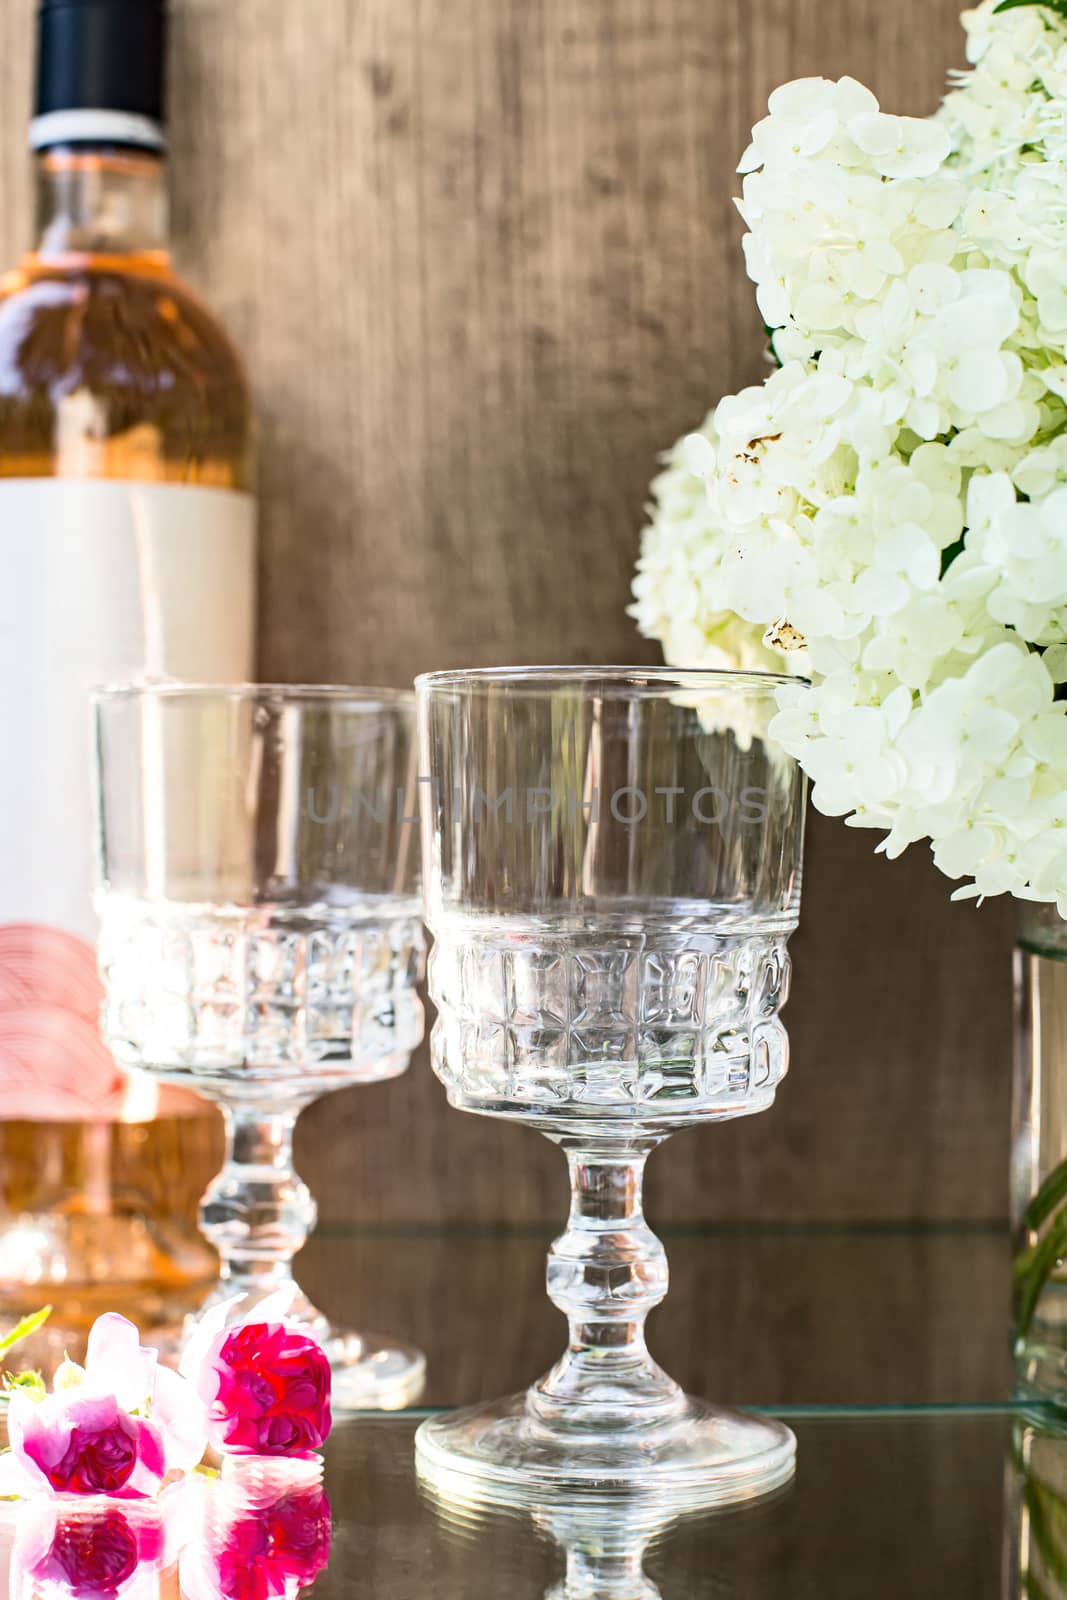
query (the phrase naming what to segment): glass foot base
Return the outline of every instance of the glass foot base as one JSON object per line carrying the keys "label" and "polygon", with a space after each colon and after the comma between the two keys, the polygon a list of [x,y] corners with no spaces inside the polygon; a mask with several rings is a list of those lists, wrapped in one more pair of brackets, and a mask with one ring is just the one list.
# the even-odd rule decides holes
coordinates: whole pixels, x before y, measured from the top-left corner
{"label": "glass foot base", "polygon": [[495,1502],[524,1503],[554,1491],[610,1493],[640,1491],[682,1508],[720,1507],[769,1493],[787,1483],[795,1471],[795,1437],[777,1420],[711,1406],[689,1397],[670,1419],[600,1432],[584,1427],[550,1426],[537,1417],[523,1394],[504,1400],[430,1418],[421,1425],[415,1438],[419,1473],[438,1490]]}
{"label": "glass foot base", "polygon": [[397,1410],[412,1404],[420,1397],[425,1381],[425,1358],[419,1350],[373,1334],[362,1334],[330,1328],[322,1342],[332,1364],[332,1410],[337,1413],[371,1410]]}
{"label": "glass foot base", "polygon": [[[291,1284],[291,1297],[285,1319],[313,1337],[325,1350],[332,1367],[332,1408],[335,1414],[368,1410],[396,1410],[416,1402],[425,1383],[425,1357],[416,1349],[378,1335],[336,1328],[296,1286]],[[220,1304],[233,1304],[226,1321],[245,1320],[258,1301],[286,1286],[284,1281],[272,1280],[258,1288],[241,1286],[233,1281],[221,1280],[197,1317],[187,1318],[183,1338],[188,1338],[201,1314]]]}

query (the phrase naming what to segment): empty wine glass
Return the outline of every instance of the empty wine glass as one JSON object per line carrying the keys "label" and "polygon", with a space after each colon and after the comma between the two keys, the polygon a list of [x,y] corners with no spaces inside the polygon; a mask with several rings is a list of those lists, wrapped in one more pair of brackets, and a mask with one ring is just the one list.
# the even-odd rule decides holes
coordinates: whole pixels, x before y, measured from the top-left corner
{"label": "empty wine glass", "polygon": [[400,1407],[419,1393],[425,1364],[420,1353],[387,1339],[335,1330],[294,1286],[290,1263],[315,1223],[315,1202],[292,1166],[292,1136],[299,1110],[330,1090],[401,1074],[422,1034],[422,1007],[416,994],[422,951],[415,827],[414,706],[412,694],[378,689],[278,686],[165,685],[101,690],[94,696],[101,972],[106,990],[102,1030],[117,1059],[218,1101],[228,1136],[225,1165],[201,1202],[201,1229],[219,1251],[222,1271],[208,1306],[240,1294],[239,1313],[277,1289],[290,1292],[291,1313],[323,1343],[333,1366],[335,1407]]}
{"label": "empty wine glass", "polygon": [[432,1062],[456,1108],[528,1122],[561,1146],[569,1162],[573,1200],[568,1227],[549,1252],[548,1293],[570,1323],[569,1347],[557,1365],[524,1395],[427,1420],[416,1444],[428,1472],[533,1487],[653,1487],[664,1496],[711,1505],[766,1492],[791,1475],[796,1444],[780,1422],[716,1408],[687,1397],[647,1353],[643,1322],[668,1288],[665,1252],[642,1214],[642,1173],[649,1151],[678,1129],[764,1110],[786,1070],[787,1041],[778,1013],[787,993],[787,942],[799,912],[804,783],[798,768],[766,735],[779,680],[768,674],[613,668],[539,668],[435,673],[418,679],[426,921],[433,934],[429,987],[439,1014],[432,1035]]}

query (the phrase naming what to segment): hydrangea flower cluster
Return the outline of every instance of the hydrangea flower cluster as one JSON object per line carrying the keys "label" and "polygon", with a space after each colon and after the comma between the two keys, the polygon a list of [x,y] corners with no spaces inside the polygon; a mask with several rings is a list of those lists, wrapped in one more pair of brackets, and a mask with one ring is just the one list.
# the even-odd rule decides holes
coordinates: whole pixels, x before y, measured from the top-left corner
{"label": "hydrangea flower cluster", "polygon": [[964,882],[955,896],[1010,894],[1067,907],[1067,648],[1067,17],[1049,6],[983,4],[963,17],[970,63],[932,119],[888,116],[856,81],[800,80],[776,91],[742,161],[746,259],[778,366],[764,383],[723,400],[697,433],[675,446],[653,487],[654,507],[635,581],[633,615],[674,665],[757,667],[809,675],[812,687],[783,684],[771,735],[809,771],[820,810],[887,833],[880,847],[892,856],[928,837],[939,869]]}

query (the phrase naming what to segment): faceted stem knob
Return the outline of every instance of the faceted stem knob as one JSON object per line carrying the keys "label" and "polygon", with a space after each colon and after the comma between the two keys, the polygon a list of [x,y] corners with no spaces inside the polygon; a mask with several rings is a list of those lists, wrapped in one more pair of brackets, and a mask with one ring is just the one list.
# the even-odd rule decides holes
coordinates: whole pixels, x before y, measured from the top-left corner
{"label": "faceted stem knob", "polygon": [[683,1407],[683,1394],[648,1354],[643,1327],[648,1314],[667,1294],[668,1272],[665,1248],[646,1223],[642,1210],[642,1176],[651,1143],[641,1150],[567,1148],[573,1201],[566,1231],[550,1248],[547,1272],[548,1295],[569,1320],[569,1349],[533,1392],[532,1403],[546,1421],[615,1427],[660,1419]]}
{"label": "faceted stem knob", "polygon": [[316,1205],[307,1187],[294,1172],[292,1164],[292,1137],[296,1119],[293,1113],[272,1114],[238,1105],[224,1107],[228,1147],[224,1167],[205,1192],[200,1209],[201,1228],[222,1257],[224,1276],[241,1277],[261,1266],[286,1267],[305,1241],[316,1221]]}

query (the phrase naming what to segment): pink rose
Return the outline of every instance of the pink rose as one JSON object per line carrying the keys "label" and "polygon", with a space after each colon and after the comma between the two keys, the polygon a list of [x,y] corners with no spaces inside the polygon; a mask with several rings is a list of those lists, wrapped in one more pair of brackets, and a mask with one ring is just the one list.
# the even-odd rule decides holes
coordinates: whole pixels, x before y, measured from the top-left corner
{"label": "pink rose", "polygon": [[54,1394],[38,1402],[17,1395],[12,1399],[9,1415],[9,1437],[14,1458],[32,1473],[36,1471],[51,1489],[60,1494],[121,1495],[153,1494],[168,1471],[160,1432],[148,1419],[131,1417],[112,1396]]}
{"label": "pink rose", "polygon": [[328,1561],[331,1533],[329,1501],[321,1485],[293,1489],[268,1505],[257,1509],[250,1508],[230,1525],[227,1538],[217,1554],[218,1588],[225,1600],[263,1600],[294,1593],[311,1582]]}
{"label": "pink rose", "polygon": [[252,1309],[248,1320],[220,1328],[217,1321],[231,1309],[221,1306],[197,1332],[183,1356],[181,1370],[189,1379],[207,1410],[207,1431],[210,1442],[223,1454],[301,1456],[322,1446],[331,1428],[331,1368],[321,1346],[309,1335],[277,1317],[274,1297]]}
{"label": "pink rose", "polygon": [[56,1376],[52,1393],[39,1398],[22,1389],[12,1392],[8,1412],[9,1453],[0,1464],[0,1493],[26,1495],[43,1490],[60,1495],[109,1495],[130,1498],[155,1494],[169,1475],[190,1470],[200,1461],[205,1445],[202,1410],[194,1393],[180,1376],[158,1366],[156,1352],[140,1346],[137,1329],[121,1315],[109,1314],[98,1319],[90,1331],[85,1368],[65,1361]]}
{"label": "pink rose", "polygon": [[[141,1542],[134,1527],[117,1506],[86,1516],[67,1516],[59,1521],[48,1556],[35,1576],[42,1583],[57,1579],[77,1594],[117,1594],[136,1573],[141,1557]],[[151,1527],[148,1531],[148,1559],[153,1559],[162,1543],[161,1529]]]}
{"label": "pink rose", "polygon": [[31,1600],[35,1596],[69,1596],[74,1600],[136,1600],[139,1595],[152,1600],[158,1595],[158,1573],[176,1554],[168,1551],[163,1509],[156,1503],[95,1500],[72,1507],[50,1497],[39,1497],[20,1508],[10,1566],[10,1600]]}
{"label": "pink rose", "polygon": [[247,1460],[238,1465],[254,1468],[251,1478],[241,1472],[229,1478],[224,1474],[209,1490],[199,1490],[199,1517],[183,1543],[180,1559],[180,1589],[187,1600],[291,1600],[328,1564],[331,1536],[330,1504],[321,1483],[321,1465],[311,1474],[307,1463],[265,1462],[262,1467]]}

